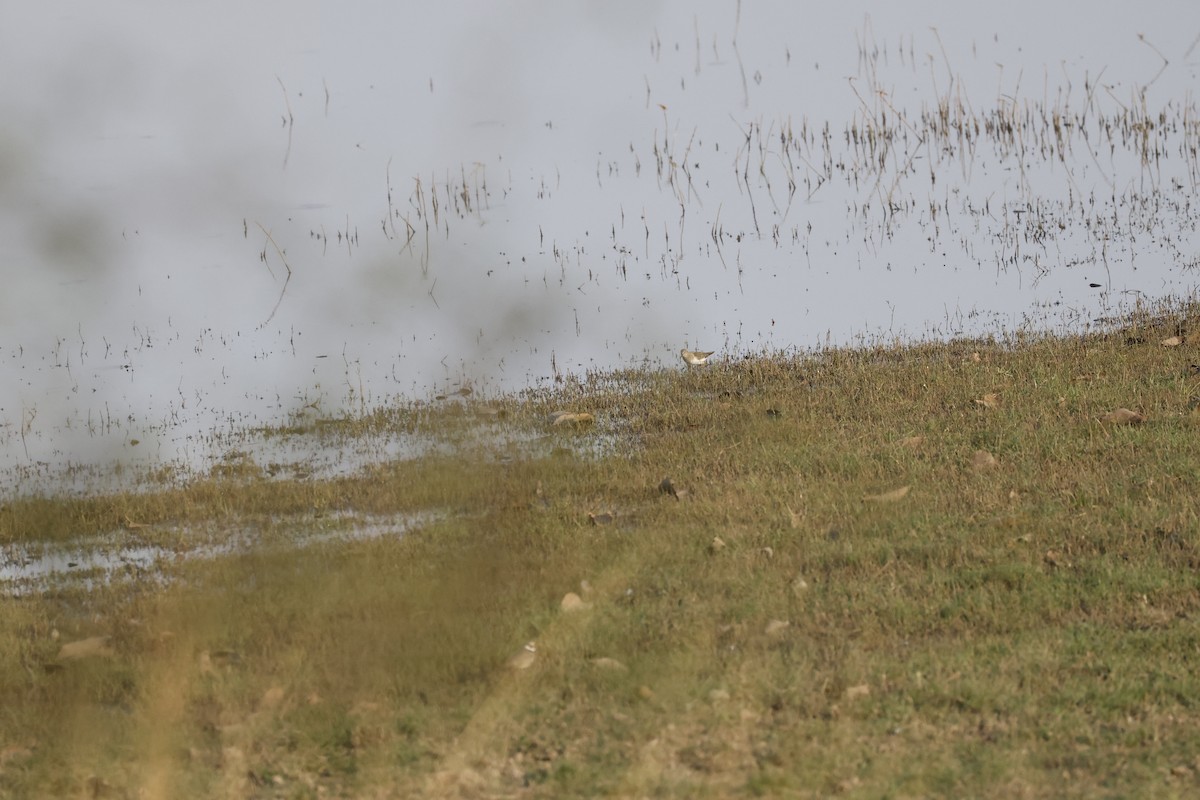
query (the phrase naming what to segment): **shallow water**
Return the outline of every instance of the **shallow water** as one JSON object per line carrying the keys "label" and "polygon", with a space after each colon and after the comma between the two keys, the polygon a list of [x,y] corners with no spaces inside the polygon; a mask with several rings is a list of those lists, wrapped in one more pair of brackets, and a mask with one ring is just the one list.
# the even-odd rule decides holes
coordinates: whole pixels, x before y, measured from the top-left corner
{"label": "shallow water", "polygon": [[[0,594],[15,596],[40,593],[62,587],[81,587],[89,591],[97,586],[125,579],[164,584],[172,579],[169,567],[182,561],[216,558],[250,552],[281,544],[265,544],[255,530],[248,528],[224,532],[179,530],[158,533],[176,539],[179,546],[173,547],[132,542],[128,531],[115,531],[109,535],[60,544],[43,543],[0,545]],[[286,542],[286,547],[303,548],[331,541],[362,541],[388,536],[399,536],[415,527],[432,521],[438,515],[431,513],[385,516],[333,512],[326,516],[326,529],[314,529],[311,519],[296,525],[296,534]]]}
{"label": "shallow water", "polygon": [[[827,8],[711,1],[695,4],[557,4],[535,7],[363,4],[349,10],[302,3],[147,9],[142,3],[12,8],[0,45],[10,126],[0,145],[0,226],[7,268],[0,337],[0,465],[13,492],[47,491],[56,477],[124,466],[126,476],[164,463],[205,470],[257,426],[281,424],[298,415],[337,416],[471,387],[477,396],[551,384],[562,375],[641,364],[676,364],[680,346],[717,350],[722,359],[747,351],[1032,329],[1077,330],[1138,303],[1195,291],[1198,122],[1194,99],[1200,19],[1185,3],[1138,9],[1023,3],[951,9],[923,3]],[[361,461],[353,454],[276,453],[262,440],[249,446],[258,462]],[[423,450],[409,441],[375,454],[384,460]]]}

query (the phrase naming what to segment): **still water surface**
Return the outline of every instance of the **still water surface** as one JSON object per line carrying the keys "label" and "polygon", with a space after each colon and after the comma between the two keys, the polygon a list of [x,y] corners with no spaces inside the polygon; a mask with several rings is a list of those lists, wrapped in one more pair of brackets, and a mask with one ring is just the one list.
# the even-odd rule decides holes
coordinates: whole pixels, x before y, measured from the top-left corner
{"label": "still water surface", "polygon": [[221,434],[306,414],[332,415],[471,387],[477,395],[547,386],[561,376],[639,364],[676,368],[680,346],[737,354],[886,340],[1081,328],[1142,302],[1192,295],[1196,283],[1199,14],[1193,4],[1008,4],[893,3],[886,6],[709,1],[698,3],[205,4],[196,8],[123,3],[28,4],[7,10],[0,51],[8,124],[0,140],[0,196],[6,290],[0,296],[0,462],[19,491],[33,491],[66,465],[179,463],[201,468],[225,449]]}

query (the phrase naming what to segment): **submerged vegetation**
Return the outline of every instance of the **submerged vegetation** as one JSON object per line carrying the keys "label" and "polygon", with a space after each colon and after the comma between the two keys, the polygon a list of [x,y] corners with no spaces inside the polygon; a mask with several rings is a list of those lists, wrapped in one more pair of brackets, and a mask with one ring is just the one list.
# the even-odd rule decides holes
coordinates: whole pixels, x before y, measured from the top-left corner
{"label": "submerged vegetation", "polygon": [[[272,474],[247,451],[231,467],[152,490],[98,497],[12,499],[0,509],[0,542],[27,547],[116,535],[182,551],[194,537],[253,536],[256,546],[161,562],[144,573],[68,582],[0,599],[0,794],[15,796],[477,797],[646,796],[1183,796],[1199,782],[1197,504],[1200,486],[1194,306],[1140,315],[1100,332],[758,355],[689,369],[604,374],[531,396],[470,397],[409,409],[386,409],[320,426],[349,438],[458,430],[457,446],[331,478]],[[397,535],[352,536],[366,518],[422,521]],[[592,415],[554,426],[556,410]],[[526,444],[511,450],[489,444],[507,436]]]}

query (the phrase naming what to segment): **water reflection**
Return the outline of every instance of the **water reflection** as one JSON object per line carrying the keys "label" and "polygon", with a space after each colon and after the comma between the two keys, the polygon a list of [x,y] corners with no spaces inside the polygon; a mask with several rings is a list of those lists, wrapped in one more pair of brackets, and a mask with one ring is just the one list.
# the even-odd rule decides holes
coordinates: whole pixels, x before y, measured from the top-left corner
{"label": "water reflection", "polygon": [[[525,15],[482,7],[364,5],[327,14],[321,5],[220,9],[20,8],[0,38],[0,68],[25,80],[11,91],[13,125],[0,147],[8,287],[3,296],[3,464],[34,476],[74,464],[210,463],[243,428],[283,421],[314,406],[331,415],[470,386],[494,391],[549,384],[565,374],[646,362],[677,368],[680,346],[718,349],[718,358],[760,348],[818,347],[870,338],[945,336],[1041,327],[1076,328],[1145,298],[1189,294],[1194,287],[1197,159],[1194,51],[1171,9],[1118,9],[1081,19],[1070,10],[1031,4],[953,12],[912,2],[864,15],[864,7],[666,3],[553,5]],[[52,59],[40,44],[60,41]]]}
{"label": "water reflection", "polygon": [[[226,531],[184,531],[160,532],[159,536],[177,540],[175,546],[131,542],[128,531],[62,544],[7,545],[0,549],[0,592],[11,597],[42,593],[55,588],[76,587],[89,591],[101,585],[125,579],[164,584],[172,580],[171,567],[185,561],[200,559],[206,560],[258,551],[271,546],[253,529]],[[363,541],[388,536],[399,536],[415,527],[433,521],[438,515],[430,513],[382,517],[333,512],[314,530],[313,520],[295,520],[293,534],[283,546],[294,548],[304,548],[332,541]]]}

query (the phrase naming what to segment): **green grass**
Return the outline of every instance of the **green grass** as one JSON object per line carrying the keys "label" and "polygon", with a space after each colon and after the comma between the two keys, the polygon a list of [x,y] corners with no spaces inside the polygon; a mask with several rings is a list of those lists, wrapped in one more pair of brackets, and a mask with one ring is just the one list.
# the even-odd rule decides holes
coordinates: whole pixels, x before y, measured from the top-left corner
{"label": "green grass", "polygon": [[[603,375],[553,393],[416,409],[390,409],[322,426],[323,435],[459,432],[459,453],[387,464],[338,480],[268,480],[249,454],[236,471],[222,470],[177,487],[103,497],[11,499],[0,511],[0,542],[54,541],[109,532],[130,521],[146,525],[125,535],[184,549],[190,536],[255,531],[266,544],[250,553],[180,561],[164,569],[171,582],[129,581],[0,601],[0,795],[317,797],[321,796],[634,797],[1191,796],[1200,789],[1200,590],[1198,380],[1188,373],[1194,346],[1162,347],[1158,341],[1196,323],[1188,306],[1097,335],[837,350],[806,357],[769,355],[689,371]],[[313,531],[339,530],[364,516],[425,512],[432,520],[404,536],[287,546]],[[61,644],[107,634],[113,654],[62,662]],[[486,431],[519,433],[529,445],[516,459],[495,458]],[[593,427],[552,429],[546,415],[560,407],[595,414]],[[1146,414],[1144,425],[1114,426],[1098,418],[1121,405]],[[506,659],[531,639],[539,655],[529,670],[511,670]],[[588,609],[566,614],[558,605],[565,592],[581,593]],[[678,500],[657,490],[664,475],[685,491]],[[975,466],[976,451],[988,450],[995,464]],[[590,524],[599,512],[614,513],[612,525]]]}

